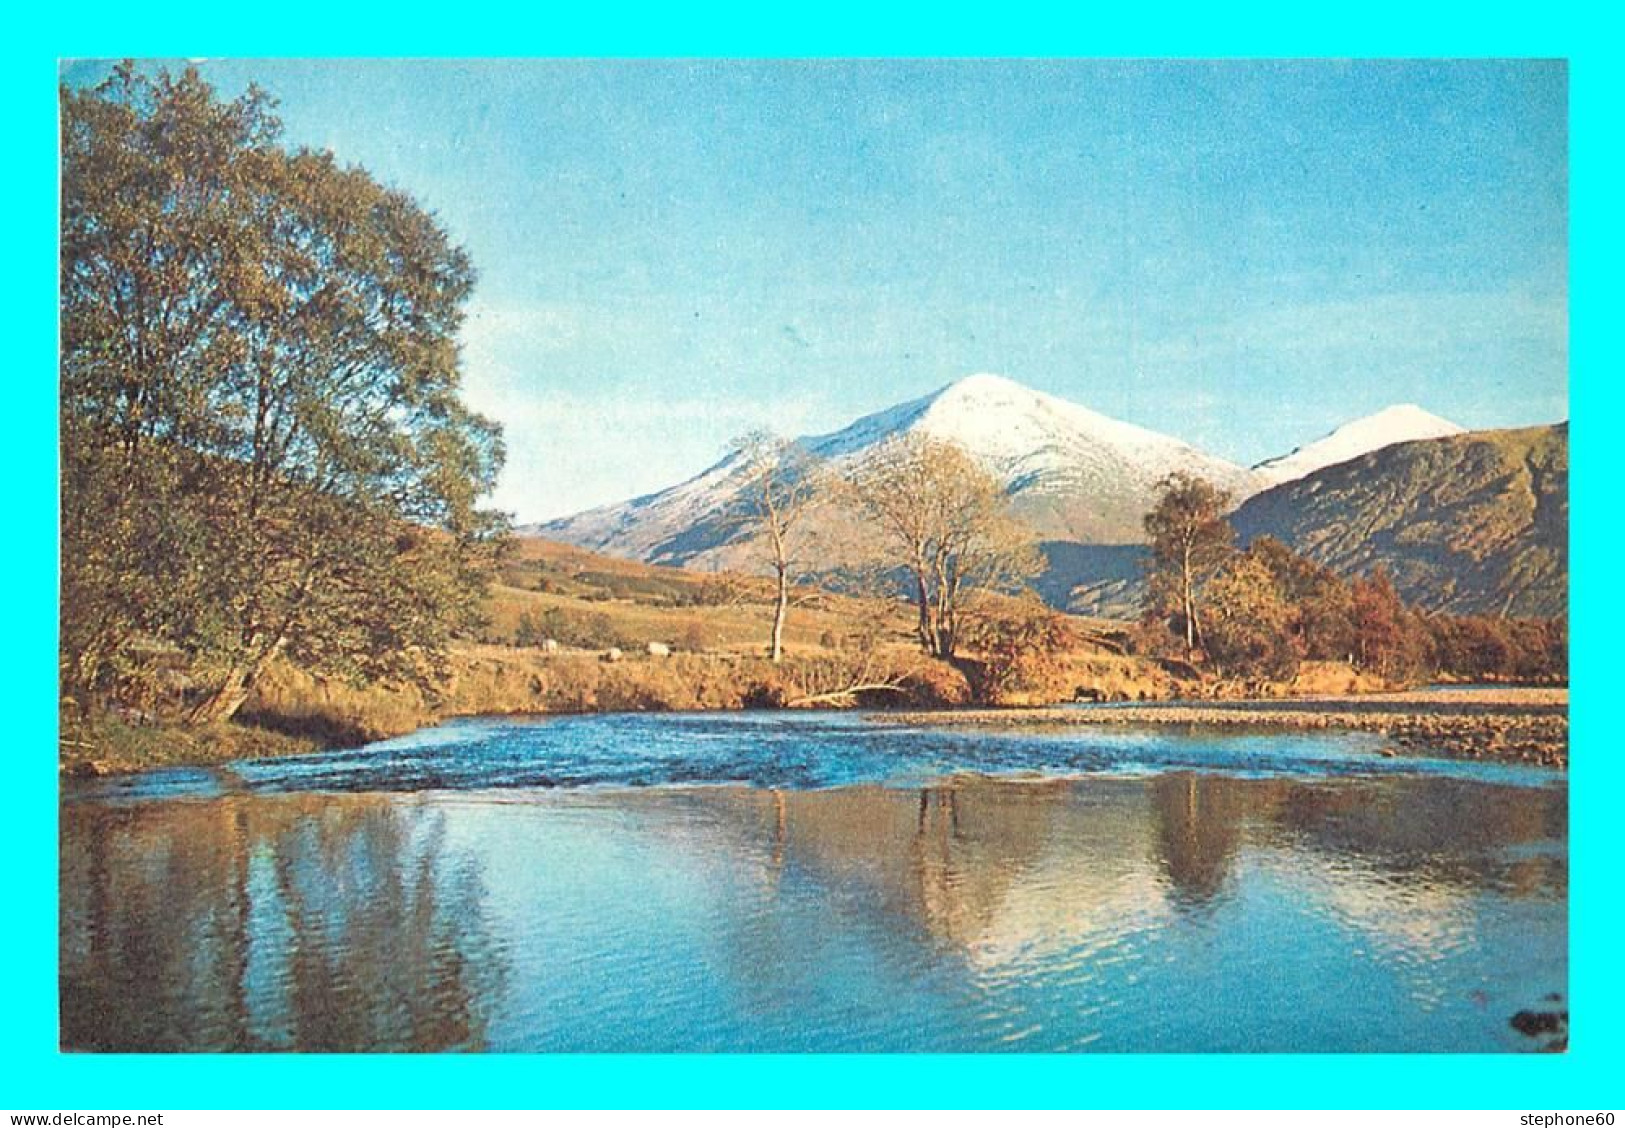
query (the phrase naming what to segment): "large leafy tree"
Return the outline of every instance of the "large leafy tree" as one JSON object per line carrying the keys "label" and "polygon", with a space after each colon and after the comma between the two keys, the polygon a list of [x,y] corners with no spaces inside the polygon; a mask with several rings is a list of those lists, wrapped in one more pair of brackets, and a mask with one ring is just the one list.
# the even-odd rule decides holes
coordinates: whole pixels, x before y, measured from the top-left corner
{"label": "large leafy tree", "polygon": [[144,75],[126,63],[97,89],[62,91],[61,368],[63,676],[68,691],[91,696],[107,691],[134,647],[156,643],[184,650],[199,678],[190,708],[197,721],[229,717],[269,662],[284,655],[313,669],[356,676],[432,675],[452,631],[472,616],[481,558],[495,541],[501,521],[477,507],[501,463],[498,430],[461,404],[456,336],[474,277],[468,258],[412,199],[322,152],[283,147],[270,100],[257,89],[225,102],[195,73]]}
{"label": "large leafy tree", "polygon": [[1293,610],[1289,625],[1295,649],[1301,657],[1316,660],[1349,661],[1354,645],[1351,592],[1348,584],[1328,568],[1296,553],[1274,537],[1262,536],[1252,542],[1247,552],[1269,571],[1277,589]]}

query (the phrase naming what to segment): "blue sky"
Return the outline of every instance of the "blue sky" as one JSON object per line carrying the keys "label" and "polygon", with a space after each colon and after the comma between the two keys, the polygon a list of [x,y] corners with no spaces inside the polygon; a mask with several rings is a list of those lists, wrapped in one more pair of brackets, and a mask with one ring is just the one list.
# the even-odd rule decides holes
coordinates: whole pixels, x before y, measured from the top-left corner
{"label": "blue sky", "polygon": [[[1567,74],[1557,62],[819,62],[208,61],[201,70],[227,95],[256,80],[279,99],[288,142],[330,149],[422,201],[469,251],[481,275],[463,339],[468,400],[505,424],[510,458],[495,503],[531,521],[665,487],[704,468],[740,433],[762,425],[787,433],[822,432],[975,371],[992,371],[1251,464],[1393,402],[1415,402],[1471,428],[1545,422],[1567,417]],[[95,81],[103,65],[70,64],[68,81]]]}

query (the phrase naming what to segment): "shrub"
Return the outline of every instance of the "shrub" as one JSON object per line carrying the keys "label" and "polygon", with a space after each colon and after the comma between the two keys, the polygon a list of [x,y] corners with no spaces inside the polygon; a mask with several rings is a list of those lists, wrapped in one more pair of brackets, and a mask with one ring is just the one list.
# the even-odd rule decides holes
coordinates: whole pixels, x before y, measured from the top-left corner
{"label": "shrub", "polygon": [[549,636],[537,617],[528,611],[521,614],[515,631],[514,644],[522,648],[531,648],[540,647]]}
{"label": "shrub", "polygon": [[1036,692],[1045,693],[1060,667],[1062,656],[1079,644],[1076,633],[1067,619],[1032,599],[984,610],[968,623],[964,632],[965,640],[981,655],[980,696],[990,702],[1005,701],[1013,695]]}

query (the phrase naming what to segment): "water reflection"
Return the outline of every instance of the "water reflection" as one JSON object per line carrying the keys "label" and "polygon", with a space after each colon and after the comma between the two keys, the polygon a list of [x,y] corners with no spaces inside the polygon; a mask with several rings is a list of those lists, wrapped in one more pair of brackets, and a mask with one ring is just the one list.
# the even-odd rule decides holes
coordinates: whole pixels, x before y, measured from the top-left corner
{"label": "water reflection", "polygon": [[391,795],[234,795],[218,799],[65,806],[62,896],[62,1044],[79,1049],[1073,1049],[1520,1049],[1507,1017],[1566,985],[1566,796],[1561,789],[1507,788],[1447,779],[1319,781],[1171,774],[1144,780],[947,780],[916,790],[864,787],[811,791],[722,788]]}
{"label": "water reflection", "polygon": [[1187,772],[1162,775],[1151,782],[1151,800],[1156,828],[1155,854],[1173,895],[1184,908],[1197,909],[1216,899],[1224,889],[1247,819],[1266,817],[1276,806],[1285,787],[1281,780],[1264,780],[1237,787],[1239,781],[1223,777],[1206,777]]}
{"label": "water reflection", "polygon": [[436,1050],[483,1047],[490,1006],[504,988],[504,957],[488,933],[480,873],[473,859],[448,855],[442,814],[410,802],[363,796],[304,796],[267,802],[240,795],[213,801],[76,809],[66,811],[61,889],[61,1038],[65,1048],[163,1050]]}

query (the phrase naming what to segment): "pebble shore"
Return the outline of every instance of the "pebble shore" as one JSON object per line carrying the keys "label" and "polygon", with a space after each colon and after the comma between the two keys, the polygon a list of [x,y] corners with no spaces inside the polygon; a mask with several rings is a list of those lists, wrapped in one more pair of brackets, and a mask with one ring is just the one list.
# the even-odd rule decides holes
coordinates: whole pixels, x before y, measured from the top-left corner
{"label": "pebble shore", "polygon": [[1380,755],[1412,754],[1512,761],[1566,769],[1568,761],[1568,694],[1566,689],[1510,687],[1491,689],[1429,689],[1370,695],[1034,708],[892,713],[882,716],[888,722],[960,726],[1175,725],[1191,727],[1277,727],[1307,729],[1351,729],[1385,733],[1392,741]]}

